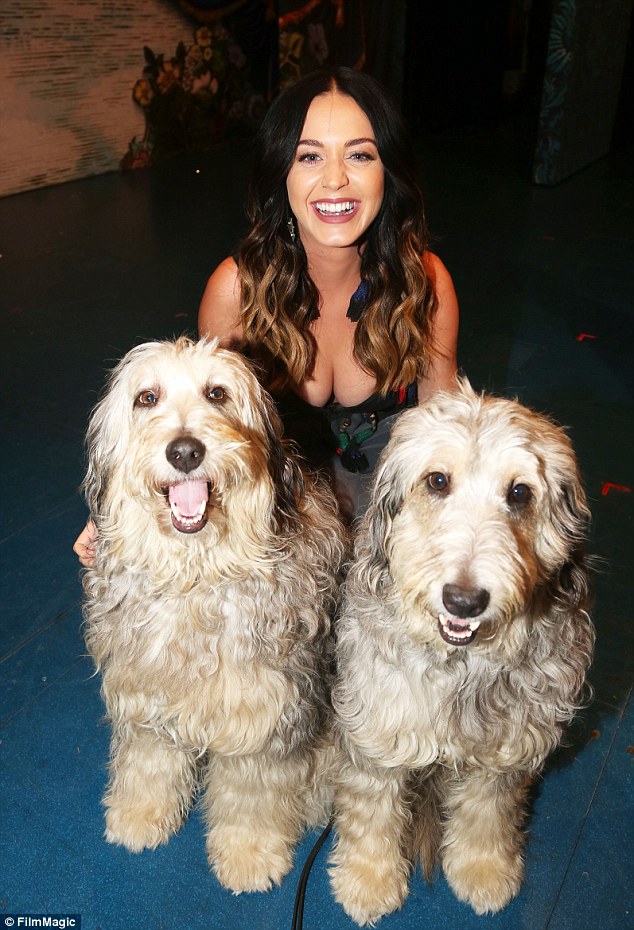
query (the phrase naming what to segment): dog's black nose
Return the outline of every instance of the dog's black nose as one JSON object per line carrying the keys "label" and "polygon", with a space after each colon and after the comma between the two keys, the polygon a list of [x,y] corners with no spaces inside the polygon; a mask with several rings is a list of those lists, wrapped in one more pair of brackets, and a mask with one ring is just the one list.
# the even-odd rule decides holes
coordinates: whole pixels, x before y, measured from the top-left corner
{"label": "dog's black nose", "polygon": [[166,457],[172,466],[182,472],[187,474],[199,466],[202,462],[206,452],[205,447],[200,441],[190,436],[181,436],[168,444],[166,448]]}
{"label": "dog's black nose", "polygon": [[444,607],[455,617],[464,618],[476,617],[485,610],[489,602],[490,596],[488,591],[484,589],[463,588],[455,584],[446,584],[443,588],[442,595]]}

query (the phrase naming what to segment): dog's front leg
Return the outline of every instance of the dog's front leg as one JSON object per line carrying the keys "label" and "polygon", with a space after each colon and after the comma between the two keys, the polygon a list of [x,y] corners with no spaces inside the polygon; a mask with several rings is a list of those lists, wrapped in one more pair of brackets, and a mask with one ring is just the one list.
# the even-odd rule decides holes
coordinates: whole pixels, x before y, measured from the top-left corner
{"label": "dog's front leg", "polygon": [[306,824],[307,814],[313,809],[308,797],[311,767],[310,755],[297,751],[287,758],[271,757],[265,753],[249,756],[214,756],[210,762],[204,804],[208,826],[207,847],[209,862],[221,885],[237,893],[244,892],[267,891],[274,885],[279,884],[292,867],[294,847]]}
{"label": "dog's front leg", "polygon": [[456,896],[461,900],[469,903],[477,914],[494,913],[504,907],[519,891],[524,871],[522,854],[524,839],[522,827],[525,815],[527,785],[525,773],[499,774],[475,767],[463,776],[448,779],[445,806],[447,818],[441,853],[444,873]]}
{"label": "dog's front leg", "polygon": [[407,896],[410,867],[410,863],[404,853],[410,814],[405,797],[406,770],[373,767],[369,764],[362,768],[348,763],[343,765],[337,778],[335,801],[335,825],[337,837],[331,860],[330,876],[334,896],[351,918],[361,925],[372,924],[380,918],[400,907]]}
{"label": "dog's front leg", "polygon": [[191,755],[174,747],[151,730],[127,723],[113,735],[112,756],[110,767],[111,778],[104,800],[106,811],[106,838],[108,842],[122,845],[132,852],[138,852],[146,848],[153,848],[167,841],[179,828],[189,807],[196,780],[196,761]]}

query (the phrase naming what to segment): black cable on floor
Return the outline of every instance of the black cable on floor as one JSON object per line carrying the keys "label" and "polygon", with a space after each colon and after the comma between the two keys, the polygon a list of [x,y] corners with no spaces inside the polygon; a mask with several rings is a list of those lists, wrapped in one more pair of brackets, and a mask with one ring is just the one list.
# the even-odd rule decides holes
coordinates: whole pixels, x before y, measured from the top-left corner
{"label": "black cable on floor", "polygon": [[332,821],[330,821],[317,840],[307,859],[302,871],[298,884],[295,901],[291,930],[302,930],[303,926],[303,916],[306,888],[310,872],[314,861],[331,831],[332,827]]}

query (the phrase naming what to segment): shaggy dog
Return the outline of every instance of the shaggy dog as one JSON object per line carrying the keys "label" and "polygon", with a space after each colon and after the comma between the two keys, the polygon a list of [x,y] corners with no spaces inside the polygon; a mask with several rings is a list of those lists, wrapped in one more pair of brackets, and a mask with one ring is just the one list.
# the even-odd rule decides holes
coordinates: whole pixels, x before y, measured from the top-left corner
{"label": "shaggy dog", "polygon": [[335,803],[338,838],[332,858],[331,879],[335,897],[358,924],[369,924],[400,906],[406,897],[411,864],[419,857],[429,878],[437,856],[453,892],[480,914],[499,911],[518,892],[523,876],[523,824],[530,781],[560,741],[562,729],[578,708],[593,647],[593,628],[587,612],[587,572],[581,547],[589,514],[570,441],[558,426],[512,401],[478,395],[463,381],[458,392],[439,394],[423,407],[402,414],[378,466],[372,501],[356,542],[355,561],[346,582],[338,634],[338,674],[333,693],[343,754]]}
{"label": "shaggy dog", "polygon": [[112,373],[107,392],[92,414],[87,440],[89,463],[83,489],[99,532],[94,567],[84,575],[86,642],[103,680],[102,690],[113,731],[109,787],[105,796],[107,840],[136,852],[165,842],[181,825],[198,785],[203,784],[209,861],[220,883],[235,892],[265,890],[281,880],[292,866],[293,848],[304,827],[328,818],[328,802],[321,769],[328,761],[328,670],[330,662],[330,620],[337,596],[343,537],[332,494],[302,470],[282,441],[280,418],[250,368],[238,355],[206,342],[179,341],[142,344],[128,353]]}

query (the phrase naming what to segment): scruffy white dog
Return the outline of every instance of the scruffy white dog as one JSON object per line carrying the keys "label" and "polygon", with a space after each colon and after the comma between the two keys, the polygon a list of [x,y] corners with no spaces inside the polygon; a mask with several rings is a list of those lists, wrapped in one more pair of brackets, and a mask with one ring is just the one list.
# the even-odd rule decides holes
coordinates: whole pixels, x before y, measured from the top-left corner
{"label": "scruffy white dog", "polygon": [[518,892],[523,875],[523,828],[530,780],[559,742],[562,729],[578,708],[593,647],[593,628],[587,612],[588,586],[582,543],[589,514],[570,442],[560,427],[512,401],[476,395],[464,381],[457,392],[437,395],[430,403],[401,415],[379,465],[371,504],[356,542],[356,559],[346,582],[338,640],[338,675],[333,694],[343,756],[335,802],[338,839],[332,858],[331,879],[335,897],[358,924],[370,924],[400,906],[406,897],[411,866],[420,857],[428,876],[438,855],[453,892],[480,914],[499,911]]}
{"label": "scruffy white dog", "polygon": [[105,395],[92,414],[87,440],[89,461],[84,490],[99,532],[95,563],[84,575],[86,642],[104,681],[102,689],[113,730],[110,781],[105,798],[107,840],[137,851],[163,843],[180,827],[199,784],[203,783],[209,861],[221,883],[235,892],[265,890],[282,879],[292,865],[293,847],[305,826],[327,818],[329,799],[321,781],[328,756],[328,678],[331,616],[336,600],[344,540],[332,494],[304,471],[284,444],[275,407],[241,357],[204,341],[197,344],[182,338],[175,342],[141,344],[127,354],[113,372]]}

